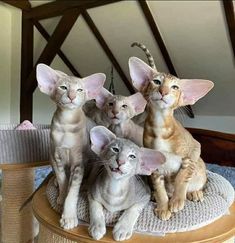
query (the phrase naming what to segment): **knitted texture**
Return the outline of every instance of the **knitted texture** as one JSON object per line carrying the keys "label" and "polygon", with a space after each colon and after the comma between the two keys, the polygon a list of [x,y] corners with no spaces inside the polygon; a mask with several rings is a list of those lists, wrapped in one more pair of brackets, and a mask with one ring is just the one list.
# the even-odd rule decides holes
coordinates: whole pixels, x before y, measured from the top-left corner
{"label": "knitted texture", "polygon": [[14,130],[18,125],[0,125],[0,164],[19,163],[33,162],[48,161],[49,159],[50,131],[50,126],[46,125],[34,125],[36,129],[34,130]]}
{"label": "knitted texture", "polygon": [[[156,234],[160,234],[178,232],[182,232],[197,229],[206,225],[214,221],[224,215],[228,213],[229,208],[234,200],[234,190],[232,186],[228,181],[218,174],[207,171],[208,179],[204,193],[204,202],[192,202],[187,200],[183,210],[173,215],[169,221],[162,221],[155,216],[153,210],[155,206],[155,203],[151,202],[145,207],[140,215],[135,227],[135,232],[146,232]],[[86,222],[89,222],[88,200],[85,193],[81,191],[78,203],[78,218]],[[47,196],[52,208],[55,204],[58,195],[58,191],[54,183],[54,179],[51,179],[47,187]],[[110,213],[110,212],[104,209],[106,224],[110,226],[114,225],[117,221],[121,214],[121,212]]]}

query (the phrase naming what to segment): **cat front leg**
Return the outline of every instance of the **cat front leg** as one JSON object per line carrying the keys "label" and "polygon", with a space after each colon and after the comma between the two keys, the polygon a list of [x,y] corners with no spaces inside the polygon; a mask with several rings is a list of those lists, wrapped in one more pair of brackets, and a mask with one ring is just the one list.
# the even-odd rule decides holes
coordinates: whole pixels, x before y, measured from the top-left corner
{"label": "cat front leg", "polygon": [[82,163],[78,164],[80,165],[77,165],[72,169],[70,177],[70,184],[68,188],[68,192],[67,196],[65,200],[63,211],[60,221],[60,225],[65,229],[71,229],[77,226],[78,225],[77,210],[77,205],[80,187],[83,178],[84,172],[84,167]]}
{"label": "cat front leg", "polygon": [[94,200],[92,196],[89,194],[88,193],[89,208],[90,224],[88,230],[91,237],[96,240],[99,240],[105,235],[106,231],[105,219],[103,211],[103,206],[98,201]]}
{"label": "cat front leg", "polygon": [[168,207],[169,198],[168,197],[165,186],[164,177],[165,176],[161,175],[156,171],[157,172],[153,172],[151,176],[152,184],[153,184],[154,194],[153,193],[156,203],[157,201],[157,206],[154,210],[155,214],[162,220],[168,220],[171,216],[171,212]]}
{"label": "cat front leg", "polygon": [[179,171],[176,176],[174,184],[174,190],[172,198],[170,200],[169,204],[169,208],[171,212],[177,212],[183,209],[185,204],[186,196],[189,183],[193,176],[195,171],[195,163],[191,160],[188,158],[184,158],[182,161],[182,165]]}
{"label": "cat front leg", "polygon": [[121,241],[130,239],[133,233],[134,227],[135,224],[141,212],[147,203],[149,201],[145,201],[145,202],[135,204],[129,208],[125,210],[114,227],[113,230],[113,237],[115,241]]}
{"label": "cat front leg", "polygon": [[65,166],[67,158],[66,153],[67,155],[67,151],[66,150],[62,152],[62,148],[56,148],[52,154],[51,156],[51,160],[52,166],[55,172],[56,178],[56,180],[58,184],[59,192],[54,210],[60,213],[62,210],[65,199],[67,194],[68,182],[66,175],[65,169],[64,165]]}

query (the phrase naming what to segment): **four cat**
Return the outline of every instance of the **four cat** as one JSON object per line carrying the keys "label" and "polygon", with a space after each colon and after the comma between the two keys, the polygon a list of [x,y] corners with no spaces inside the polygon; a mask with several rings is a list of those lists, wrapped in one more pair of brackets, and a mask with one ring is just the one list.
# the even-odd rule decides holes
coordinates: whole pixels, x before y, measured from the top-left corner
{"label": "four cat", "polygon": [[[131,57],[129,61],[130,75],[134,86],[138,92],[128,97],[113,95],[104,88],[105,75],[101,73],[94,74],[82,79],[70,76],[60,71],[55,70],[44,64],[37,64],[37,77],[39,89],[44,93],[50,96],[57,106],[51,124],[51,149],[50,158],[56,177],[59,189],[56,210],[62,213],[60,221],[61,226],[66,229],[71,229],[77,226],[78,222],[76,210],[80,186],[86,170],[89,176],[89,185],[88,194],[90,218],[89,234],[95,239],[101,239],[106,232],[103,207],[112,212],[125,210],[113,229],[113,238],[118,241],[129,239],[132,234],[135,224],[141,211],[150,200],[150,189],[146,182],[136,177],[136,175],[151,175],[155,198],[157,205],[155,212],[160,219],[167,220],[171,217],[172,213],[183,209],[186,196],[189,200],[198,201],[203,200],[203,188],[206,182],[206,174],[205,165],[200,156],[200,145],[182,126],[173,116],[173,110],[181,106],[191,105],[206,94],[213,86],[213,82],[206,80],[191,80],[179,79],[169,74],[161,73],[157,71],[153,60],[149,59],[152,68],[136,57]],[[130,119],[144,112],[147,103],[146,116],[143,128],[135,123]],[[98,157],[96,158],[92,170],[88,172],[87,159],[94,158],[94,152]],[[136,42],[135,44],[144,50],[144,46]],[[95,103],[91,100],[95,98]]]}

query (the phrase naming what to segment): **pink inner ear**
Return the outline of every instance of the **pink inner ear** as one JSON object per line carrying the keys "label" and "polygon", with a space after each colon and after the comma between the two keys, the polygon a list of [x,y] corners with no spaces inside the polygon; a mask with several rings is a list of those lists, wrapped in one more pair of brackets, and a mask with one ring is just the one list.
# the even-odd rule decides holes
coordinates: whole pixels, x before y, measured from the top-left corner
{"label": "pink inner ear", "polygon": [[97,126],[93,128],[92,128],[90,132],[91,145],[91,149],[96,153],[99,154],[105,146],[109,144],[112,140],[116,138],[116,136],[110,131],[106,128],[102,126]]}
{"label": "pink inner ear", "polygon": [[136,57],[131,57],[129,60],[129,66],[130,74],[133,84],[134,87],[139,91],[140,91],[145,87],[147,86],[149,82],[153,79],[153,75],[156,70],[154,70],[144,62],[138,58]]}
{"label": "pink inner ear", "polygon": [[96,105],[99,109],[103,109],[104,106],[108,98],[113,96],[114,95],[107,90],[108,89],[102,88],[100,92],[96,97],[95,99],[96,101]]}
{"label": "pink inner ear", "polygon": [[164,155],[160,152],[152,149],[142,148],[140,150],[141,163],[140,168],[140,174],[144,174],[149,175],[158,168],[164,163],[166,159]]}
{"label": "pink inner ear", "polygon": [[44,64],[38,64],[36,70],[36,77],[38,82],[38,86],[41,92],[42,92],[48,95],[51,95],[55,87],[57,81],[59,77],[58,73],[55,70]]}
{"label": "pink inner ear", "polygon": [[83,84],[87,94],[89,100],[90,99],[95,99],[96,97],[100,92],[101,88],[102,88],[106,78],[105,74],[101,73],[97,73],[92,75],[91,75],[82,79]]}
{"label": "pink inner ear", "polygon": [[147,104],[147,102],[144,98],[142,94],[138,92],[138,93],[135,94],[128,97],[128,99],[134,109],[136,113],[136,114],[140,114],[140,113],[144,112],[146,104]]}
{"label": "pink inner ear", "polygon": [[180,104],[184,106],[187,105],[192,105],[197,101],[204,96],[212,89],[214,85],[212,81],[207,80],[195,79],[181,79],[180,82],[180,88],[182,92],[182,104]]}

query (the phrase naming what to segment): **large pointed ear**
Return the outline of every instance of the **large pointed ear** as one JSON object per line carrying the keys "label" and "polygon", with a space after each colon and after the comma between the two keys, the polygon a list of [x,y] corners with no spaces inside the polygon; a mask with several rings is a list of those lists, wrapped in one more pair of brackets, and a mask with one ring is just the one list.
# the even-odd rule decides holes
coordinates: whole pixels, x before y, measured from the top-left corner
{"label": "large pointed ear", "polygon": [[98,73],[91,75],[82,79],[83,85],[87,95],[88,100],[95,99],[96,97],[100,92],[102,87],[103,87],[106,77],[106,75],[102,73]]}
{"label": "large pointed ear", "polygon": [[130,74],[132,81],[134,87],[139,91],[143,90],[143,88],[145,88],[153,78],[153,74],[157,71],[153,69],[144,62],[138,58],[136,57],[131,57],[129,60],[129,68]]}
{"label": "large pointed ear", "polygon": [[212,89],[214,85],[212,81],[207,80],[195,79],[181,79],[180,82],[180,88],[182,92],[180,104],[181,106],[192,105],[197,101],[204,96]]}
{"label": "large pointed ear", "polygon": [[96,97],[95,99],[96,101],[96,105],[99,109],[103,109],[104,106],[106,102],[109,98],[113,96],[114,95],[107,90],[108,89],[102,88],[100,92]]}
{"label": "large pointed ear", "polygon": [[53,92],[56,85],[56,83],[60,76],[65,75],[67,75],[66,74],[60,71],[57,71],[48,66],[44,64],[41,63],[37,65],[36,70],[36,76],[38,84],[40,91],[48,95],[51,95]]}
{"label": "large pointed ear", "polygon": [[91,149],[98,155],[100,154],[105,147],[106,146],[113,140],[117,138],[116,137],[111,131],[106,128],[102,126],[97,126],[93,128],[90,131]]}
{"label": "large pointed ear", "polygon": [[139,167],[137,171],[138,174],[147,175],[151,175],[152,171],[153,172],[158,168],[164,163],[165,163],[166,159],[164,155],[160,152],[152,149],[142,148],[144,147],[140,148],[140,163]]}
{"label": "large pointed ear", "polygon": [[147,102],[144,98],[142,94],[138,92],[138,93],[132,95],[128,97],[128,100],[133,108],[135,110],[136,114],[137,115],[143,112],[144,112],[146,104],[147,104]]}

